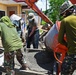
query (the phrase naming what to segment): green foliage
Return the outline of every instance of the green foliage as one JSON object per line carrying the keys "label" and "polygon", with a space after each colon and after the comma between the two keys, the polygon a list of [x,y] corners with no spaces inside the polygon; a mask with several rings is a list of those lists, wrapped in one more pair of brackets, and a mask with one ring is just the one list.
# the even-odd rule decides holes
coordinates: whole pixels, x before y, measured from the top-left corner
{"label": "green foliage", "polygon": [[42,20],[41,25],[45,25],[46,23],[46,22]]}
{"label": "green foliage", "polygon": [[49,20],[53,20],[51,21],[55,23],[56,21],[57,20],[61,20],[63,18],[61,18],[59,13],[61,4],[66,0],[48,0],[50,4],[49,8],[50,6],[50,8],[44,12],[48,14],[47,16],[51,19]]}

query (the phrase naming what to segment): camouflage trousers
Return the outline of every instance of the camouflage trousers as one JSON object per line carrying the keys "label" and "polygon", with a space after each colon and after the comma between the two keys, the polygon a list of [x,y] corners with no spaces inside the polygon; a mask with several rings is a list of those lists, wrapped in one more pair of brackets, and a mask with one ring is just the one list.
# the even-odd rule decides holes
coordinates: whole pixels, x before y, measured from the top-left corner
{"label": "camouflage trousers", "polygon": [[21,49],[20,49],[16,51],[6,52],[4,54],[4,65],[5,69],[14,70],[15,63],[14,62],[14,58],[16,54],[16,58],[21,65],[27,62],[24,60],[24,57],[22,53]]}
{"label": "camouflage trousers", "polygon": [[72,75],[72,74],[76,68],[76,55],[67,55],[64,60],[61,68],[61,75]]}

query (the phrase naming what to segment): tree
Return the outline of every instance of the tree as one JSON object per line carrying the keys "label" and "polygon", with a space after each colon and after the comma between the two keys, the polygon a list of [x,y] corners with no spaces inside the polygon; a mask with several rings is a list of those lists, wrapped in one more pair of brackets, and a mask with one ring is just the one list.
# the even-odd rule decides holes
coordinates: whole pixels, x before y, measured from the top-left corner
{"label": "tree", "polygon": [[52,21],[53,22],[54,22],[55,24],[56,20],[61,20],[61,17],[59,16],[60,14],[59,13],[61,4],[65,1],[67,0],[48,0],[50,5],[49,6],[50,8],[44,12],[48,14],[47,15]]}

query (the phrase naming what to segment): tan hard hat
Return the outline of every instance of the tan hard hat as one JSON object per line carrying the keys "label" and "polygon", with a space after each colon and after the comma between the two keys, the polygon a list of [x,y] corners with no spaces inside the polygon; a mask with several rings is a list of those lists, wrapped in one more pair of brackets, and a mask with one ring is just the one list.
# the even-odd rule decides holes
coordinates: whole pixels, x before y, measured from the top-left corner
{"label": "tan hard hat", "polygon": [[30,20],[34,19],[35,18],[34,13],[29,13],[27,19]]}

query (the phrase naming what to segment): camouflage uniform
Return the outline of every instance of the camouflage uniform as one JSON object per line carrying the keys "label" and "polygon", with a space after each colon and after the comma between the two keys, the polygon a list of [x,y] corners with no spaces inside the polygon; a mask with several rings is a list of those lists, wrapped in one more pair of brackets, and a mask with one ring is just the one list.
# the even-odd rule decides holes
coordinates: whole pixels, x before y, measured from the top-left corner
{"label": "camouflage uniform", "polygon": [[2,42],[2,43],[4,50],[4,62],[5,60],[4,64],[5,70],[6,68],[7,75],[12,75],[10,74],[15,75],[14,66],[15,65],[14,62],[14,56],[15,54],[18,61],[21,65],[23,69],[26,69],[27,65],[26,67],[26,62],[24,60],[26,59],[23,59],[23,54],[22,53],[24,52],[21,52],[22,47],[23,49],[23,44],[21,39],[18,35],[16,28],[15,29],[14,25],[10,20],[8,16],[3,16],[0,20],[0,34]]}
{"label": "camouflage uniform", "polygon": [[73,72],[76,68],[76,55],[67,55],[64,60],[63,62],[61,71],[61,75],[72,75]]}
{"label": "camouflage uniform", "polygon": [[[18,51],[5,52],[4,55],[5,56],[4,60],[5,58],[4,62],[4,66],[6,70],[9,70],[6,72],[12,73],[9,71],[14,70],[15,63],[14,62],[14,58],[15,54],[18,61],[21,65],[24,64],[23,54],[22,54],[21,50],[16,50]],[[11,74],[6,73],[9,75]]]}

